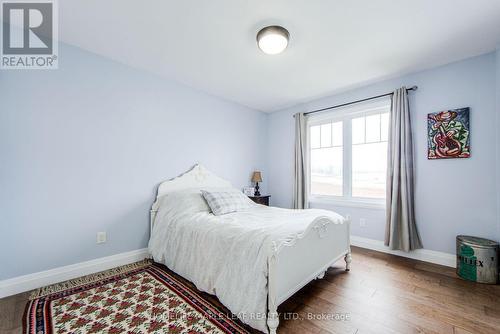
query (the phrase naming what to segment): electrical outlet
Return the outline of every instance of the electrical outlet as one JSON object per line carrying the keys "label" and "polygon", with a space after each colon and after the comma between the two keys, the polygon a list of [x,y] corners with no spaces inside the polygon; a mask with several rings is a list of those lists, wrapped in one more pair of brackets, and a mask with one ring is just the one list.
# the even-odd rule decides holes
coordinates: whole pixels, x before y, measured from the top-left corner
{"label": "electrical outlet", "polygon": [[97,244],[105,243],[107,239],[107,237],[106,232],[97,232]]}
{"label": "electrical outlet", "polygon": [[363,228],[367,227],[366,226],[366,219],[362,218],[359,220],[359,226]]}

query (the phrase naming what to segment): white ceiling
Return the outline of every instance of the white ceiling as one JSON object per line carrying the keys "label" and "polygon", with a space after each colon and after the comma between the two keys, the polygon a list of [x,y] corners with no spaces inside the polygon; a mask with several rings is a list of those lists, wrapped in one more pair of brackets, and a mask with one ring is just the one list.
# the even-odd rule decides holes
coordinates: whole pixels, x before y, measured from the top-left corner
{"label": "white ceiling", "polygon": [[[246,0],[149,0],[145,1],[117,0],[60,0],[60,40],[127,64],[178,80],[190,86],[262,111],[272,111],[380,79],[432,67],[494,50],[500,43],[500,0],[327,0]],[[291,35],[289,47],[282,55],[267,56],[256,47],[255,34],[262,26],[277,23],[287,28]]]}

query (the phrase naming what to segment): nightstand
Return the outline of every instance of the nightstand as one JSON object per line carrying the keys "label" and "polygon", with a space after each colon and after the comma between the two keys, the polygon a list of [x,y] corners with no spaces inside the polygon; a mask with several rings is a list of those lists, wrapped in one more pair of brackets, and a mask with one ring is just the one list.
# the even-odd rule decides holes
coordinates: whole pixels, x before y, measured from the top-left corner
{"label": "nightstand", "polygon": [[258,204],[263,204],[261,205],[269,206],[269,199],[271,196],[269,195],[265,195],[267,196],[248,196],[251,200]]}

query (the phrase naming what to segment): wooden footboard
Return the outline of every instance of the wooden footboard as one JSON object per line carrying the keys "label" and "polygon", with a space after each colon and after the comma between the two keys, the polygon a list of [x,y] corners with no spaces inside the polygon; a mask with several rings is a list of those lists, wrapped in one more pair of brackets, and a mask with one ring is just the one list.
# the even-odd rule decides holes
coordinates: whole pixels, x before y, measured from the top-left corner
{"label": "wooden footboard", "polygon": [[322,278],[329,267],[344,256],[346,263],[346,270],[350,269],[351,256],[350,251],[350,217],[336,223],[327,217],[317,217],[309,226],[304,233],[289,241],[278,245],[274,245],[268,261],[268,316],[267,323],[271,334],[275,334],[279,323],[277,307],[296,292],[315,278]]}

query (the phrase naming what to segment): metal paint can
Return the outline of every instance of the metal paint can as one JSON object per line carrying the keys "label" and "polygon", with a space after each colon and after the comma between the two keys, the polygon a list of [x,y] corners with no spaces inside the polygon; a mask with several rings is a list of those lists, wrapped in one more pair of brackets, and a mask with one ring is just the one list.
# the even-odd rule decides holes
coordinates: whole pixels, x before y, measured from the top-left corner
{"label": "metal paint can", "polygon": [[456,243],[457,263],[456,272],[458,276],[466,280],[482,283],[492,284],[496,284],[498,280],[499,266],[498,256],[499,252],[499,246],[498,242],[482,238],[460,235],[456,237]]}

